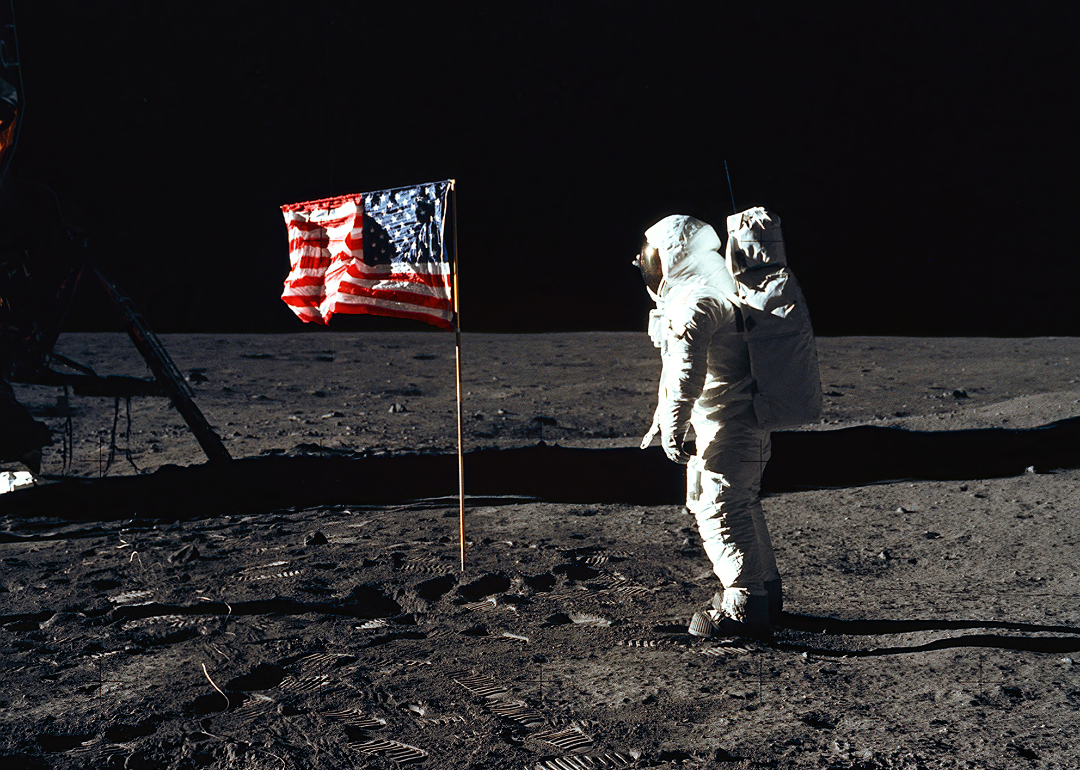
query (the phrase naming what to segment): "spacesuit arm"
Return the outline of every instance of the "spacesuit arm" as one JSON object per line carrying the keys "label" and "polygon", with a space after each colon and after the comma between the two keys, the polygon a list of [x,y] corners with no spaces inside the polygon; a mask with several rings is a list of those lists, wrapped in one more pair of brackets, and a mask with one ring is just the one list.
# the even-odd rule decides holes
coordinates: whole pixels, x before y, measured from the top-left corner
{"label": "spacesuit arm", "polygon": [[[649,288],[649,294],[657,304],[657,308],[650,311],[648,326],[649,337],[655,347],[659,349],[661,354],[661,358],[663,362],[666,348],[666,324],[660,298]],[[659,433],[659,424],[660,410],[659,406],[663,401],[663,383],[661,379],[660,394],[649,429],[641,441],[640,448],[645,449],[649,447],[653,440]]]}
{"label": "spacesuit arm", "polygon": [[710,298],[704,297],[675,309],[669,309],[666,315],[666,343],[664,352],[657,419],[663,447],[669,458],[677,462],[686,462],[690,456],[682,449],[683,440],[689,427],[692,408],[704,389],[708,366],[709,346],[721,320],[721,309],[718,303]]}

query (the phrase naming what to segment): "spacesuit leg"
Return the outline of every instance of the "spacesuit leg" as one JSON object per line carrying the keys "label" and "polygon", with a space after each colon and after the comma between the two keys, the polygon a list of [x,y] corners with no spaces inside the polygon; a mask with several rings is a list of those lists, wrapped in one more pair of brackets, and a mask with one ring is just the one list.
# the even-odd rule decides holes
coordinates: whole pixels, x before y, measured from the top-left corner
{"label": "spacesuit leg", "polygon": [[700,492],[695,514],[705,550],[723,587],[720,611],[729,618],[752,624],[767,624],[769,619],[766,581],[779,578],[759,499],[761,474],[769,451],[768,435],[747,419],[733,419],[725,423],[703,422],[697,414],[696,427],[700,450],[698,457]]}
{"label": "spacesuit leg", "polygon": [[[775,621],[782,612],[783,603],[782,584],[760,499],[760,474],[754,487],[751,507],[758,543],[765,588],[768,595],[770,617]],[[763,432],[761,440],[760,467],[762,472],[771,455],[771,438],[768,432]]]}

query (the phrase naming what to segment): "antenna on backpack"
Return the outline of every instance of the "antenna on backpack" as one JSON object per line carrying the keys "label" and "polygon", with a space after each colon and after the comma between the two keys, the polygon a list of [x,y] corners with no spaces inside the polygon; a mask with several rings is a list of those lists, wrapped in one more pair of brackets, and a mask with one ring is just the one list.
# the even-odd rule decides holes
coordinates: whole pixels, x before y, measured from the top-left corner
{"label": "antenna on backpack", "polygon": [[731,196],[732,206],[732,212],[737,214],[737,208],[735,203],[728,165],[728,164],[725,158],[724,162],[725,170],[729,187],[729,192]]}

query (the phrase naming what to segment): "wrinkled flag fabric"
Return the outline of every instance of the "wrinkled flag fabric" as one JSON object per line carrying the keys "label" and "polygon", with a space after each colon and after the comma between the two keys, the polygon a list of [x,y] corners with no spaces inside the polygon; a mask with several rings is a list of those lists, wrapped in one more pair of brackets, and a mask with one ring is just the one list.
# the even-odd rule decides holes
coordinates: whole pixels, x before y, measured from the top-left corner
{"label": "wrinkled flag fabric", "polygon": [[282,298],[303,321],[326,324],[335,313],[385,315],[419,320],[452,330],[451,277],[449,259],[444,242],[444,226],[450,182],[444,181],[409,187],[349,195],[281,206],[288,231],[291,271],[285,282]]}

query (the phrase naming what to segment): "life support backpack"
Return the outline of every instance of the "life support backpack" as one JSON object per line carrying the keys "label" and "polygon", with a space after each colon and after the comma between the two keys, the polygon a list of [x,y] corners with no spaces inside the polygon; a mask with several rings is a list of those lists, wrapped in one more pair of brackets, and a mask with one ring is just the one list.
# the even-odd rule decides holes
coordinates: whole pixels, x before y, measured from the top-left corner
{"label": "life support backpack", "polygon": [[789,428],[817,421],[822,411],[822,394],[816,344],[804,297],[794,276],[787,266],[785,247],[778,217],[759,207],[755,207],[727,217],[728,236],[725,254],[729,269],[736,280],[743,335],[749,349],[751,372],[754,378],[753,400],[759,427],[766,430]]}

